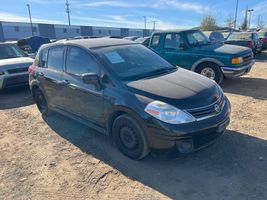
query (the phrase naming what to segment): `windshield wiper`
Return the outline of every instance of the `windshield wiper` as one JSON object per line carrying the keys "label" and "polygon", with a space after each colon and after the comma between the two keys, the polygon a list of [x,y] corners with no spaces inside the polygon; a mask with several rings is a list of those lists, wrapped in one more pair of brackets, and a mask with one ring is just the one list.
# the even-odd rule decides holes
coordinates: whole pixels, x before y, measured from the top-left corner
{"label": "windshield wiper", "polygon": [[145,78],[161,74],[178,69],[175,67],[171,67],[173,68],[164,68],[155,70],[147,73],[135,75],[127,78],[124,78],[124,80],[136,80]]}

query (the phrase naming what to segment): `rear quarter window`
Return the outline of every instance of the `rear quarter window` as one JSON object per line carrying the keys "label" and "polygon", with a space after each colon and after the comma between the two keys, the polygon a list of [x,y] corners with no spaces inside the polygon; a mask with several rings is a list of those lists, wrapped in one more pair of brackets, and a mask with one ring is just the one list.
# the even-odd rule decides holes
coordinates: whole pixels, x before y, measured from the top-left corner
{"label": "rear quarter window", "polygon": [[64,49],[66,49],[62,46],[56,46],[58,47],[53,47],[48,50],[48,54],[47,67],[51,69],[58,70],[56,71],[61,71],[63,70],[64,54]]}
{"label": "rear quarter window", "polygon": [[40,60],[36,61],[40,64],[37,66],[44,68],[48,67],[47,66],[48,51],[47,47],[46,49],[44,49],[41,51],[39,56],[36,56],[36,60],[37,58]]}
{"label": "rear quarter window", "polygon": [[154,35],[151,42],[151,46],[156,47],[154,46],[159,46],[159,43],[160,35]]}

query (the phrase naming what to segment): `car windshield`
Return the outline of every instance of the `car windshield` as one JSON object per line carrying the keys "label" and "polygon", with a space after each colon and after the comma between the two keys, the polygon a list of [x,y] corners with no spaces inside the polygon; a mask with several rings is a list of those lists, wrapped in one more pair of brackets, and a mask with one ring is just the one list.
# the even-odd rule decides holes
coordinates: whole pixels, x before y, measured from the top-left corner
{"label": "car windshield", "polygon": [[96,54],[100,57],[103,62],[122,80],[128,81],[141,79],[160,74],[169,72],[178,69],[172,65],[159,56],[155,53],[142,45],[138,44],[134,44],[132,45],[127,45],[98,48],[94,50]]}
{"label": "car windshield", "polygon": [[243,39],[247,40],[251,39],[252,35],[251,33],[234,33],[227,39],[230,40],[234,40]]}
{"label": "car windshield", "polygon": [[207,36],[205,36],[201,31],[197,31],[197,30],[195,31],[190,31],[185,33],[186,35],[186,37],[189,43],[192,47],[196,47],[205,45],[209,45],[211,43]]}
{"label": "car windshield", "polygon": [[24,57],[26,56],[19,48],[14,45],[1,45],[0,48],[0,59],[6,59],[11,58]]}

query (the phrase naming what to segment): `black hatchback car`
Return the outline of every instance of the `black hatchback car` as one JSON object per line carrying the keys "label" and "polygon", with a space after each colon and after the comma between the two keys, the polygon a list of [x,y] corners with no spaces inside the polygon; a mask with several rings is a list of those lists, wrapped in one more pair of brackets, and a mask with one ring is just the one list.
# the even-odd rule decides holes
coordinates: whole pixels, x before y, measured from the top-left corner
{"label": "black hatchback car", "polygon": [[31,92],[42,115],[47,115],[51,110],[56,111],[92,127],[101,132],[114,138],[119,149],[127,156],[134,159],[140,159],[144,157],[153,149],[175,149],[182,153],[188,153],[208,145],[224,132],[229,123],[230,103],[219,86],[213,81],[205,77],[181,68],[173,66],[155,53],[142,45],[130,41],[117,39],[82,39],[44,45],[40,48],[33,64],[29,67]]}

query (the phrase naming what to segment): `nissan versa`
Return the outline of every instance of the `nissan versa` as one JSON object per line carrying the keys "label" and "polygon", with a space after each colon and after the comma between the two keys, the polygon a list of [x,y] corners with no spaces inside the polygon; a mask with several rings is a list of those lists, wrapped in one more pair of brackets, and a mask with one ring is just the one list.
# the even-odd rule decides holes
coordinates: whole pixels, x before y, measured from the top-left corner
{"label": "nissan versa", "polygon": [[38,108],[43,115],[47,115],[53,110],[79,121],[94,128],[100,132],[107,134],[113,138],[121,152],[132,159],[140,159],[144,157],[153,149],[174,149],[182,153],[188,153],[206,146],[222,135],[229,123],[230,103],[219,86],[213,81],[201,75],[172,65],[152,51],[140,44],[125,40],[115,39],[81,39],[43,45],[40,49],[33,64],[29,67],[30,79],[29,77],[31,91]]}

